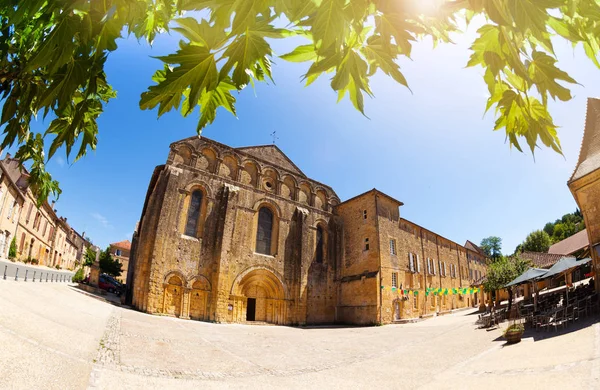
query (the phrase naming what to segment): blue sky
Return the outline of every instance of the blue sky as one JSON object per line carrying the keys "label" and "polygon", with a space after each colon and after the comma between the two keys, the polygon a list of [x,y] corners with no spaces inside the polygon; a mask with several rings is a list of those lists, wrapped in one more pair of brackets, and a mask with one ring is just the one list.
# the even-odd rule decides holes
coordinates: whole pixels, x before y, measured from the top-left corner
{"label": "blue sky", "polygon": [[[462,244],[467,239],[477,243],[484,237],[497,235],[503,238],[503,251],[508,254],[532,231],[577,208],[566,183],[576,163],[583,130],[587,96],[597,96],[600,85],[598,71],[580,51],[563,42],[556,41],[561,66],[583,85],[573,87],[574,100],[551,104],[551,111],[557,123],[565,157],[546,149],[538,150],[535,157],[508,148],[502,132],[493,132],[493,112],[483,117],[487,91],[479,68],[465,69],[474,32],[471,28],[467,34],[455,36],[456,44],[441,45],[434,49],[429,41],[418,43],[413,50],[413,59],[400,62],[413,94],[384,75],[377,74],[371,81],[375,99],[365,99],[367,119],[354,109],[347,99],[336,105],[336,94],[330,89],[328,77],[323,77],[306,89],[299,80],[306,64],[291,64],[277,59],[273,71],[276,85],[259,85],[254,92],[250,87],[238,94],[237,119],[225,111],[220,111],[215,123],[204,130],[203,135],[234,147],[271,143],[270,133],[277,131],[277,145],[311,178],[330,185],[343,200],[375,187],[402,201],[401,216]],[[63,192],[56,206],[60,214],[67,217],[73,227],[89,236],[100,246],[129,238],[139,218],[149,180],[154,167],[165,162],[170,143],[195,134],[197,112],[186,119],[174,111],[157,120],[156,111],[141,111],[138,105],[140,93],[151,83],[151,76],[162,64],[149,56],[166,54],[176,50],[179,37],[164,35],[157,38],[152,49],[133,39],[120,40],[118,50],[110,55],[107,65],[108,78],[118,92],[118,97],[109,103],[99,122],[100,132],[97,150],[75,164],[68,164],[64,156],[55,156],[47,166],[60,182]],[[273,42],[278,55],[291,50],[290,43]]]}

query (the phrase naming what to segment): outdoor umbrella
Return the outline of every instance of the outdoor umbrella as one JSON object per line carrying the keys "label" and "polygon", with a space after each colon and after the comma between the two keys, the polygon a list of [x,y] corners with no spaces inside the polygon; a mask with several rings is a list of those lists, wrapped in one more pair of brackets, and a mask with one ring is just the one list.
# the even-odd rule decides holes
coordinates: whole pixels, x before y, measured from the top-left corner
{"label": "outdoor umbrella", "polygon": [[504,287],[510,287],[518,285],[524,283],[528,282],[532,282],[532,286],[534,295],[534,310],[537,310],[537,301],[535,293],[535,280],[543,276],[548,272],[544,269],[534,268],[529,268],[529,269],[509,283]]}
{"label": "outdoor umbrella", "polygon": [[567,279],[567,275],[566,271],[578,267],[591,261],[591,258],[581,259],[583,260],[578,260],[574,257],[563,257],[549,269],[543,276],[544,279],[547,278],[564,273],[565,278],[565,282],[566,298],[568,302],[568,292]]}
{"label": "outdoor umbrella", "polygon": [[528,282],[541,277],[545,275],[548,271],[548,270],[536,268],[530,268],[522,274],[503,287],[509,287],[518,285],[523,283]]}

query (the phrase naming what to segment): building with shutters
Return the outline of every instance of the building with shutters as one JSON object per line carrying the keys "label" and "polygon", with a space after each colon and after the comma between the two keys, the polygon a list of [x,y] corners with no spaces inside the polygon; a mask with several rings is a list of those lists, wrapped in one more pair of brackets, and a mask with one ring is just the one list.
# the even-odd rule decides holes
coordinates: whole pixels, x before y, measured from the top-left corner
{"label": "building with shutters", "polygon": [[482,294],[427,294],[432,289],[465,289],[486,272],[486,258],[477,251],[458,244],[400,217],[401,202],[375,189],[341,203],[333,188],[309,178],[275,145],[233,148],[203,137],[193,137],[171,144],[166,164],[156,167],[152,175],[140,220],[132,241],[127,280],[127,302],[144,312],[217,322],[250,322],[257,321],[281,324],[349,323],[356,324],[388,323],[480,304],[483,300]]}
{"label": "building with shutters", "polygon": [[131,242],[128,240],[118,242],[109,244],[109,251],[112,257],[117,260],[122,264],[122,273],[118,279],[122,281],[127,281],[127,273],[129,265],[129,260],[131,248]]}
{"label": "building with shutters", "polygon": [[16,259],[50,267],[56,267],[73,270],[81,263],[81,252],[75,238],[80,236],[67,223],[67,219],[58,216],[54,207],[55,203],[45,202],[39,207],[36,198],[28,182],[29,172],[8,154],[0,163],[0,258],[7,258],[11,240],[16,237]]}

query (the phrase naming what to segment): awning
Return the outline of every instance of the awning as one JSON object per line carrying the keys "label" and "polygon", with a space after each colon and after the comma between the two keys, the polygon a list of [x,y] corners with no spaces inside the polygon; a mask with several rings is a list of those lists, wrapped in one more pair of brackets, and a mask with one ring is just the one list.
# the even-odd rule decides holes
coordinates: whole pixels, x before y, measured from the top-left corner
{"label": "awning", "polygon": [[520,284],[539,278],[543,276],[548,272],[548,270],[536,268],[529,268],[529,269],[509,283],[504,287],[508,287]]}
{"label": "awning", "polygon": [[581,259],[583,260],[578,260],[574,257],[563,257],[549,269],[548,269],[547,273],[543,275],[543,278],[546,278],[558,275],[572,268],[578,267],[591,261],[591,258]]}

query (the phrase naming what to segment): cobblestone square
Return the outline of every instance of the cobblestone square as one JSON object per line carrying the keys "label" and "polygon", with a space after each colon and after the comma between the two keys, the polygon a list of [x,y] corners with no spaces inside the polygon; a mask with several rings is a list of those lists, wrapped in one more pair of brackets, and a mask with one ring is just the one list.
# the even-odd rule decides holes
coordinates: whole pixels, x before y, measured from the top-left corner
{"label": "cobblestone square", "polygon": [[539,388],[552,389],[557,388],[600,389],[600,325],[598,317],[586,319],[578,328],[572,327],[560,333],[530,333],[517,345],[505,346],[499,329],[489,331],[476,328],[474,311],[464,311],[416,323],[375,327],[335,327],[301,328],[277,326],[224,325],[148,315],[116,306],[83,294],[66,285],[46,285],[0,280],[0,389],[129,389],[190,388],[400,388],[404,389]]}

